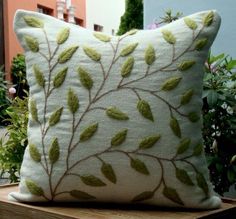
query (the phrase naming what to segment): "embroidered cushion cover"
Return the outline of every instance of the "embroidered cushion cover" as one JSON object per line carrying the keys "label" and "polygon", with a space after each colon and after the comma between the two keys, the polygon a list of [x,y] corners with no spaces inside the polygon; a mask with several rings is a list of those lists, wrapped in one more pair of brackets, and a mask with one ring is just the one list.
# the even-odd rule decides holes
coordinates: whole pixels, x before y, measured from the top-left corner
{"label": "embroidered cushion cover", "polygon": [[168,206],[198,208],[215,208],[220,206],[221,201],[213,192],[209,179],[207,167],[203,151],[201,131],[201,101],[203,70],[204,60],[220,26],[220,17],[215,11],[201,12],[179,20],[156,30],[144,31],[133,30],[120,37],[106,35],[63,22],[46,15],[20,10],[15,15],[15,31],[20,42],[25,50],[28,82],[30,86],[28,138],[29,144],[25,152],[21,173],[20,192],[11,193],[10,197],[23,202],[48,201],[92,201],[130,203],[142,203]]}

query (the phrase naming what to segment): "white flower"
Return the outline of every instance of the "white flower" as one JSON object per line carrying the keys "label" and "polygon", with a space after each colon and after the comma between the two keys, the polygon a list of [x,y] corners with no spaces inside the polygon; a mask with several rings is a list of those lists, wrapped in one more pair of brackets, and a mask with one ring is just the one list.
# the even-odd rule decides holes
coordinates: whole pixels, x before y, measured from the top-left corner
{"label": "white flower", "polygon": [[10,87],[12,88],[8,88],[10,89],[8,90],[10,94],[15,94],[16,93],[16,89],[14,87]]}
{"label": "white flower", "polygon": [[233,110],[232,107],[228,106],[226,110],[228,114],[232,115],[233,114]]}
{"label": "white flower", "polygon": [[218,144],[216,140],[214,140],[212,145],[211,148],[213,151],[213,152],[217,153],[218,151]]}
{"label": "white flower", "polygon": [[225,102],[220,106],[224,109],[226,109],[228,107],[226,103]]}

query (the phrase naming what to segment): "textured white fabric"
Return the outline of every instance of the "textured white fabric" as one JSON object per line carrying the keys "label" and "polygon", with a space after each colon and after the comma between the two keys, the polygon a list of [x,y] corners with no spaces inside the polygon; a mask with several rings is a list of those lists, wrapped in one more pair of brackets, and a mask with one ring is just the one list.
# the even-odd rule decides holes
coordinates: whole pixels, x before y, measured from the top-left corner
{"label": "textured white fabric", "polygon": [[28,82],[30,86],[30,99],[29,108],[30,112],[28,132],[29,144],[25,153],[21,171],[20,192],[8,195],[17,200],[27,202],[55,200],[61,201],[135,202],[158,205],[197,208],[216,208],[220,206],[221,201],[213,192],[203,151],[201,131],[202,121],[201,122],[203,64],[220,24],[220,16],[215,11],[204,11],[179,20],[156,30],[140,31],[133,31],[119,37],[114,37],[92,32],[83,28],[63,22],[51,17],[33,12],[19,10],[15,17],[15,32],[25,50]]}

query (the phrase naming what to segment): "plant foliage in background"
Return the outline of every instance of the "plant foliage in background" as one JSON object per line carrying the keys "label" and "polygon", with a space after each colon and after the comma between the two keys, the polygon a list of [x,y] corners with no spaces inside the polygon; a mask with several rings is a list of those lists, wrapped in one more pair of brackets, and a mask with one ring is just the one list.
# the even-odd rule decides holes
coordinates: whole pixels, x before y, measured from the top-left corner
{"label": "plant foliage in background", "polygon": [[[7,126],[7,137],[0,139],[0,167],[1,173],[0,177],[6,174],[9,175],[10,182],[17,182],[19,179],[19,172],[20,168],[23,158],[24,151],[28,143],[27,138],[27,134],[28,112],[28,98],[24,97],[23,99],[16,97],[6,111],[9,118],[6,120],[11,124]],[[27,94],[24,95],[27,96]]]}
{"label": "plant foliage in background", "polygon": [[10,104],[10,100],[7,96],[6,93],[7,95],[7,83],[4,78],[5,78],[4,76],[3,67],[0,67],[0,127],[1,125],[5,125],[5,123],[4,119],[5,119],[7,115],[6,113],[6,109],[9,105]]}
{"label": "plant foliage in background", "polygon": [[143,29],[143,0],[126,0],[126,10],[124,14],[121,18],[121,20],[118,32],[117,31],[117,35],[121,35],[127,32],[132,29]]}
{"label": "plant foliage in background", "polygon": [[17,54],[17,56],[13,58],[12,63],[11,69],[12,77],[12,82],[14,85],[16,89],[16,96],[22,98],[24,97],[26,93],[25,94],[24,90],[28,91],[29,89],[26,78],[26,71],[25,56],[22,54]]}
{"label": "plant foliage in background", "polygon": [[172,11],[173,10],[169,9],[165,11],[165,13],[164,17],[160,17],[161,21],[160,23],[164,23],[165,24],[170,23],[174,21],[179,19],[183,14],[181,12],[177,12],[174,16],[172,13]]}
{"label": "plant foliage in background", "polygon": [[209,55],[205,68],[204,88],[203,99],[204,103],[203,108],[203,121],[204,119],[203,135],[205,143],[205,148],[209,163],[209,167],[211,174],[211,179],[215,187],[215,191],[221,195],[228,190],[231,185],[236,185],[236,155],[236,131],[236,60],[222,54],[217,56]]}

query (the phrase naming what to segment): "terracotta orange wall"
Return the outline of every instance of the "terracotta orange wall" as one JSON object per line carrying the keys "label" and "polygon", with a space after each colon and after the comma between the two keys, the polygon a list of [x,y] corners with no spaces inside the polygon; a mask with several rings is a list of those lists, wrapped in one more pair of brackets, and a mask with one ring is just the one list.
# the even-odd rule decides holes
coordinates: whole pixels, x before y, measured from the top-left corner
{"label": "terracotta orange wall", "polygon": [[[57,16],[56,7],[56,0],[4,0],[4,27],[5,49],[5,70],[7,77],[6,79],[9,80],[11,79],[10,69],[11,67],[11,62],[14,56],[15,56],[19,53],[23,53],[23,51],[20,45],[17,40],[16,36],[13,30],[13,23],[14,15],[17,9],[22,9],[34,11],[37,11],[37,7],[38,3],[39,5],[47,7],[53,9],[53,16]],[[72,5],[76,7],[75,13],[75,17],[79,18],[83,20],[83,24],[85,27],[86,23],[86,5],[85,0],[73,0],[71,1]]]}

